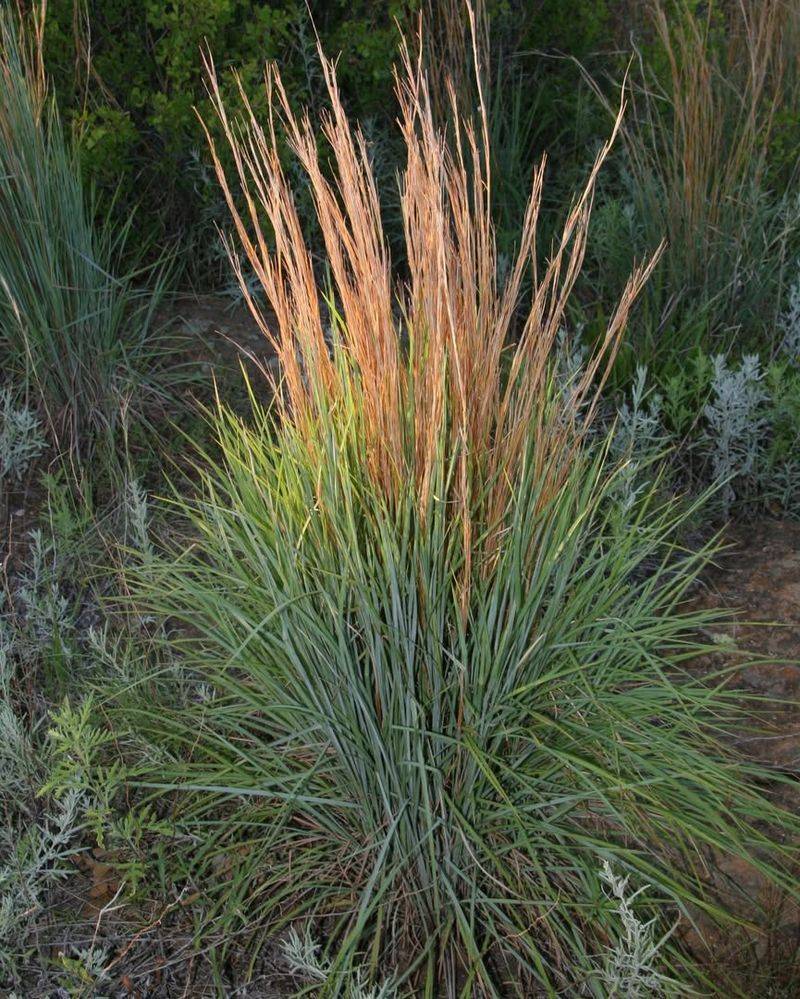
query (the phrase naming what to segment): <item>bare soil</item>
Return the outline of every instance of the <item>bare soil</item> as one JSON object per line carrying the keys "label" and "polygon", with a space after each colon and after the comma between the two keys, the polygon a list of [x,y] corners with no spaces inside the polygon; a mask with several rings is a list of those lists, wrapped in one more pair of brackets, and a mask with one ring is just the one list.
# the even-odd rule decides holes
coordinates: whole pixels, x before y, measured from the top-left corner
{"label": "bare soil", "polygon": [[[800,773],[800,523],[765,518],[757,522],[731,526],[726,534],[727,550],[705,577],[697,604],[730,612],[730,622],[716,627],[708,636],[721,650],[694,666],[699,672],[733,666],[730,682],[749,696],[752,724],[745,722],[727,737],[745,756],[794,781]],[[752,866],[736,860],[717,861],[716,879],[732,888],[730,896],[744,922],[740,930],[707,935],[708,946],[705,952],[712,980],[718,984],[712,995],[740,995],[756,999],[800,997],[800,906],[768,885]],[[795,811],[800,805],[800,785],[788,783],[774,793],[784,806]]]}

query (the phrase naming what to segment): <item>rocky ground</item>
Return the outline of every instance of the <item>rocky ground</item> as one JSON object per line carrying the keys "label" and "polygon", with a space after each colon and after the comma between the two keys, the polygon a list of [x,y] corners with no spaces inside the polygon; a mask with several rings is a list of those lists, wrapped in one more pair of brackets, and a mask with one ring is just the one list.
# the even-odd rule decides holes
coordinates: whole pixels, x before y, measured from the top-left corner
{"label": "rocky ground", "polygon": [[742,732],[737,741],[750,755],[782,771],[796,773],[800,764],[800,586],[800,523],[784,520],[765,519],[756,523],[731,527],[726,536],[729,547],[719,560],[719,567],[708,574],[702,602],[705,606],[731,610],[734,615],[730,625],[719,629],[714,638],[720,642],[723,654],[735,655],[737,651],[748,653],[755,661],[745,662],[736,675],[736,683],[753,694],[754,698],[767,697],[773,700],[770,710],[762,714],[773,732],[764,736],[752,737]]}

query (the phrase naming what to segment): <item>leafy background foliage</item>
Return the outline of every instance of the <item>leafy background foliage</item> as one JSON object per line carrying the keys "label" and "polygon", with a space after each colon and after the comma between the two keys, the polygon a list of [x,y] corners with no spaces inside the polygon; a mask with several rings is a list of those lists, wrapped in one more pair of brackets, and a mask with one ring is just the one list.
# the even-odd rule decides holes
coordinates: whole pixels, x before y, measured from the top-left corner
{"label": "leafy background foliage", "polygon": [[[123,0],[56,0],[48,6],[47,59],[66,120],[80,136],[85,175],[109,195],[121,184],[120,213],[142,203],[140,232],[156,242],[178,239],[201,247],[200,266],[210,262],[202,253],[203,241],[214,243],[214,223],[223,221],[223,209],[209,163],[197,112],[209,119],[200,54],[205,45],[226,66],[235,66],[256,106],[263,106],[263,68],[266,60],[275,59],[285,68],[287,88],[295,99],[313,104],[319,98],[314,38],[304,0],[268,3],[245,0],[147,0],[133,5]],[[392,65],[398,39],[398,23],[405,23],[417,4],[396,0],[381,2],[335,0],[310,4],[315,23],[326,50],[340,52],[341,81],[353,113],[359,116],[378,114],[389,120],[392,112]]]}

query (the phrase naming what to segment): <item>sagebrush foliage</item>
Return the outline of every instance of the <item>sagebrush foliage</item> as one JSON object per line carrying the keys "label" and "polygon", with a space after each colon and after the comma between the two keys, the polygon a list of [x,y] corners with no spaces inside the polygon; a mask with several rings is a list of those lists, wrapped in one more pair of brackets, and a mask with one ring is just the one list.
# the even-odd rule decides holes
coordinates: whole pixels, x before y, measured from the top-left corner
{"label": "sagebrush foliage", "polygon": [[44,450],[46,443],[41,422],[32,410],[16,400],[10,388],[0,388],[0,489],[5,484],[6,480],[19,481],[32,463]]}

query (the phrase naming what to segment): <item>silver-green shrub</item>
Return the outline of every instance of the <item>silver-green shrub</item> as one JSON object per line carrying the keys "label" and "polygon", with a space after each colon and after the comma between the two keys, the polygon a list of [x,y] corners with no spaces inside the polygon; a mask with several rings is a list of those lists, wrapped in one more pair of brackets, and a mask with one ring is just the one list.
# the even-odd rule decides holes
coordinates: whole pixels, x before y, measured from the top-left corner
{"label": "silver-green shrub", "polygon": [[52,888],[67,875],[66,858],[73,853],[85,819],[86,797],[80,788],[67,789],[62,795],[41,800],[38,796],[43,783],[48,777],[51,758],[44,729],[45,704],[36,705],[42,714],[32,716],[30,706],[21,701],[19,690],[30,650],[27,640],[20,643],[9,614],[0,606],[0,817],[0,990],[18,983],[21,962],[29,949],[28,932],[35,925]]}
{"label": "silver-green shrub", "polygon": [[782,335],[781,344],[781,353],[795,366],[800,366],[800,275],[790,288],[786,308],[781,315],[779,321],[779,330]]}
{"label": "silver-green shrub", "polygon": [[30,465],[44,450],[46,443],[40,422],[32,410],[17,403],[11,390],[6,386],[0,390],[0,486],[7,481],[19,481]]}
{"label": "silver-green shrub", "polygon": [[660,954],[671,933],[657,937],[655,917],[642,922],[636,910],[636,901],[648,886],[629,891],[629,876],[618,876],[608,862],[604,861],[599,875],[609,895],[617,904],[615,911],[619,920],[619,936],[605,954],[599,976],[609,999],[657,999],[664,996],[686,995],[690,992],[663,972],[661,967]]}
{"label": "silver-green shrub", "polygon": [[652,470],[654,459],[666,449],[669,440],[662,423],[662,398],[659,393],[647,388],[647,367],[638,366],[629,399],[624,399],[617,411],[613,434],[610,439],[610,452],[620,465],[616,480],[617,500],[624,518],[629,516],[635,505],[637,498],[648,485],[648,469]]}
{"label": "silver-green shrub", "polygon": [[767,423],[764,405],[768,396],[762,384],[763,374],[759,358],[755,355],[745,355],[737,369],[731,368],[725,355],[717,355],[713,360],[712,398],[704,408],[705,426],[703,442],[707,447],[714,481],[720,485],[720,496],[724,515],[728,516],[740,483],[747,485],[757,474]]}
{"label": "silver-green shrub", "polygon": [[310,983],[334,989],[336,995],[340,995],[345,999],[394,999],[397,995],[397,988],[391,980],[378,985],[370,985],[368,977],[362,968],[356,968],[342,976],[336,972],[330,960],[322,955],[322,948],[314,939],[307,926],[301,936],[296,929],[291,928],[283,944],[283,956],[292,974],[301,977]]}

